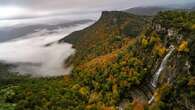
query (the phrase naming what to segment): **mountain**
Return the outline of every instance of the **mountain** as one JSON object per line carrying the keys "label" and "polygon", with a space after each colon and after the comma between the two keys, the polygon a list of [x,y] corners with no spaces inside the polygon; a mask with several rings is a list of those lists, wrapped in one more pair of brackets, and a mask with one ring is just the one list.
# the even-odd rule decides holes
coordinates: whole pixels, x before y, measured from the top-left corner
{"label": "mountain", "polygon": [[[74,61],[76,64],[80,63],[81,59],[84,59],[81,61],[87,61],[96,57],[102,55],[109,53],[114,50],[120,48],[124,43],[140,34],[141,30],[143,29],[145,24],[147,23],[150,18],[149,17],[139,16],[131,14],[124,12],[110,11],[112,12],[105,11],[97,22],[89,27],[85,29],[80,31],[74,32],[60,41],[61,42],[67,42],[73,44],[74,46],[77,50],[77,52],[75,56]],[[122,39],[125,38],[127,39]]]}
{"label": "mountain", "polygon": [[52,24],[32,24],[21,26],[16,26],[18,25],[14,26],[10,27],[11,26],[7,27],[0,27],[0,42],[4,42],[10,40],[16,39],[22,36],[22,37],[33,33],[36,32],[40,31],[41,29],[48,30],[52,31],[53,30],[55,31],[60,28],[72,27],[78,25],[84,24],[94,21],[89,19],[87,20],[72,21],[68,21],[64,23]]}
{"label": "mountain", "polygon": [[[73,43],[78,51],[73,58],[73,63],[78,62],[73,70],[72,77],[77,81],[78,81],[81,88],[86,90],[85,95],[90,94],[88,98],[90,109],[94,107],[104,107],[107,105],[114,105],[125,109],[132,108],[136,110],[139,108],[146,108],[150,110],[163,109],[169,109],[190,110],[194,109],[194,90],[195,92],[194,83],[194,66],[195,68],[194,58],[195,54],[194,49],[194,43],[195,41],[193,37],[194,33],[194,24],[193,17],[195,17],[194,12],[176,11],[166,11],[155,15],[152,19],[148,18],[144,24],[146,27],[140,29],[139,34],[130,37],[122,33],[122,31],[110,37],[115,39],[115,36],[117,36],[117,42],[123,43],[119,47],[113,48],[105,53],[101,53],[101,52],[110,47],[114,44],[114,42],[104,45],[104,42],[109,40],[105,38],[110,36],[104,36],[104,39],[98,39],[99,36],[85,37],[85,34],[80,34],[72,40],[64,38],[61,42],[65,41]],[[78,33],[86,31],[90,35],[94,35],[94,32],[90,30],[91,26],[87,30],[83,30]],[[107,15],[103,15],[104,21],[108,20],[106,23],[111,20],[107,18],[115,18],[113,17],[105,17]],[[77,57],[83,54],[82,52],[85,52],[82,58]],[[122,14],[128,14],[123,12],[116,12]],[[132,27],[128,30],[131,32],[131,29],[136,27]],[[86,39],[89,37],[90,41],[86,41]],[[109,13],[113,16],[113,11]],[[98,43],[99,48],[97,49],[97,43]],[[100,23],[101,19],[96,23]],[[99,25],[94,29],[98,29]],[[94,45],[90,45],[91,41]],[[86,53],[85,49],[89,49]],[[186,105],[182,103],[187,102]],[[97,50],[100,50],[100,54]],[[127,39],[124,43],[122,42]]]}
{"label": "mountain", "polygon": [[195,2],[194,1],[190,1],[192,2],[181,4],[175,4],[169,5],[169,7],[173,7],[183,9],[190,9],[194,7],[195,6]]}
{"label": "mountain", "polygon": [[[139,108],[146,108],[150,110],[167,109],[189,110],[193,110],[195,106],[194,103],[194,93],[195,89],[194,82],[194,69],[195,65],[194,60],[195,53],[194,52],[194,26],[195,22],[192,20],[195,16],[194,12],[173,11],[163,12],[156,15],[143,31],[136,37],[132,37],[130,41],[125,44],[127,45],[122,45],[122,48],[115,49],[111,52],[105,55],[96,56],[96,57],[83,63],[78,66],[76,66],[72,73],[74,78],[79,82],[80,86],[84,87],[88,92],[84,93],[85,95],[89,94],[89,108],[95,108],[113,105],[120,107],[124,109],[132,108],[136,110]],[[88,52],[89,56],[92,53]]]}
{"label": "mountain", "polygon": [[52,78],[34,78],[15,76],[14,77],[22,79],[14,83],[14,80],[3,80],[4,84],[10,84],[8,85],[0,85],[0,109],[32,110],[41,109],[48,110],[117,110],[119,109],[130,110],[194,110],[195,108],[195,37],[194,39],[195,32],[195,12],[175,11],[169,11],[161,12],[151,18],[152,17],[141,16],[130,14],[123,12],[117,12],[103,12],[102,17],[93,25],[83,30],[75,32],[60,40],[59,43],[67,42],[72,43],[77,50],[76,54],[70,58],[69,63],[74,65],[71,75],[67,75],[62,77]]}
{"label": "mountain", "polygon": [[177,4],[173,4],[165,6],[150,6],[140,7],[136,7],[125,10],[123,11],[133,14],[138,15],[153,16],[160,12],[175,10],[185,10],[194,11],[195,3],[193,2],[194,3],[186,4],[179,5]]}
{"label": "mountain", "polygon": [[138,15],[148,15],[146,16],[156,15],[158,12],[163,11],[172,10],[172,8],[162,7],[158,6],[160,7],[154,7],[150,6],[152,7],[139,7],[131,8],[124,11],[126,12]]}
{"label": "mountain", "polygon": [[195,6],[190,9],[194,11],[195,11]]}

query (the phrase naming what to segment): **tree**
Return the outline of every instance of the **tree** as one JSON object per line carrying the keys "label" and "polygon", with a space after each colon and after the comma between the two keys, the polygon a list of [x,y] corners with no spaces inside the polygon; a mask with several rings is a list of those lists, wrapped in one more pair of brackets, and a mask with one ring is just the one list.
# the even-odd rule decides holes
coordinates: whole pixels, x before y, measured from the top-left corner
{"label": "tree", "polygon": [[178,51],[181,52],[189,52],[188,43],[187,41],[183,40],[182,40],[178,48]]}

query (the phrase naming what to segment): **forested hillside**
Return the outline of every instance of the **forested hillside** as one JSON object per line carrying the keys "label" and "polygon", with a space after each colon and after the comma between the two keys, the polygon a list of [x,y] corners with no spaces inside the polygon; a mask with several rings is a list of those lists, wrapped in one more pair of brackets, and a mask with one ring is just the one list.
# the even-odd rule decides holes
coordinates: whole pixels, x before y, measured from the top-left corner
{"label": "forested hillside", "polygon": [[76,32],[73,33],[61,40],[60,42],[67,42],[73,44],[77,51],[77,52],[74,58],[74,64],[79,64],[92,59],[98,56],[104,55],[110,53],[115,50],[119,49],[125,45],[129,40],[134,38],[138,35],[139,35],[141,31],[145,26],[146,23],[149,22],[150,17],[143,16],[139,16],[123,12],[111,11],[112,12],[105,11],[97,22],[91,26],[83,30]]}
{"label": "forested hillside", "polygon": [[[65,42],[72,43],[77,50],[77,53],[69,59],[68,63],[74,65],[74,67],[71,75],[54,78],[31,78],[28,76],[13,76],[10,73],[10,78],[2,80],[4,82],[0,87],[0,110],[195,110],[195,63],[194,59],[195,55],[195,12],[167,11],[158,13],[157,15],[152,17],[138,16],[122,12],[103,12],[102,17],[93,25],[83,30],[75,32],[59,41],[60,43]],[[159,76],[154,86],[153,82],[157,72]],[[3,72],[4,73],[8,73],[5,66]]]}

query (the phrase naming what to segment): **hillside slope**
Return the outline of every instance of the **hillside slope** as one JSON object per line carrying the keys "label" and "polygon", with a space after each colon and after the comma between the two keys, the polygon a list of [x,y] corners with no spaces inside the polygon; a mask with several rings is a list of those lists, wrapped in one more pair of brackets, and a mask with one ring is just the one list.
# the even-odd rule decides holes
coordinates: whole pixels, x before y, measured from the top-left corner
{"label": "hillside slope", "polygon": [[104,11],[106,12],[103,12],[101,17],[96,23],[89,27],[83,30],[76,32],[73,33],[61,40],[60,42],[67,42],[73,44],[77,51],[73,61],[75,64],[82,63],[82,62],[90,60],[98,56],[106,54],[111,52],[116,49],[120,48],[127,40],[122,38],[130,38],[135,37],[140,34],[141,30],[143,29],[145,24],[147,23],[149,18],[148,17],[138,16],[131,14],[130,14],[123,12],[119,12],[115,11],[111,12]]}
{"label": "hillside slope", "polygon": [[[194,19],[195,15],[194,12],[172,11],[167,11],[160,13],[153,18],[152,23],[147,24],[138,37],[122,37],[119,42],[129,38],[129,42],[116,49],[113,49],[110,53],[97,56],[93,59],[87,61],[78,66],[75,67],[72,75],[79,83],[80,87],[83,87],[89,91],[85,94],[89,94],[88,100],[89,108],[105,106],[112,106],[126,108],[133,108],[135,110],[138,105],[152,110],[161,109],[159,110],[169,109],[190,110],[194,109],[194,93],[195,89],[194,82],[194,43],[195,41],[193,37],[195,34],[194,26],[195,22]],[[159,74],[158,78],[155,85],[152,85],[154,79],[157,75],[155,74]],[[87,52],[89,55],[94,53]],[[170,48],[174,48],[172,52]],[[95,97],[96,94],[99,98]],[[121,32],[119,36],[122,36]]]}

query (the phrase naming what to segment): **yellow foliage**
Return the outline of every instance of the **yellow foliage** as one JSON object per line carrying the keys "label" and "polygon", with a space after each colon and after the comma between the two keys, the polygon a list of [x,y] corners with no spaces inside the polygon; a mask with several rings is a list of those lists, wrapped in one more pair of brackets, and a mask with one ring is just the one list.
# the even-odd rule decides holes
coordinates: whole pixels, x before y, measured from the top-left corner
{"label": "yellow foliage", "polygon": [[102,109],[100,110],[117,110],[113,107],[102,107]]}
{"label": "yellow foliage", "polygon": [[195,30],[195,25],[194,23],[191,27],[192,30]]}
{"label": "yellow foliage", "polygon": [[141,42],[142,46],[142,47],[146,48],[148,45],[148,40],[144,38],[143,38]]}
{"label": "yellow foliage", "polygon": [[158,45],[155,45],[154,50],[159,56],[163,56],[165,54],[166,50],[166,48],[160,44],[156,44]]}
{"label": "yellow foliage", "polygon": [[160,49],[159,47],[159,54],[160,56],[164,55],[165,51],[166,53],[166,48],[165,47],[161,47]]}
{"label": "yellow foliage", "polygon": [[89,92],[88,88],[84,87],[82,87],[81,89],[80,87],[79,93],[83,95],[85,95],[89,94]]}
{"label": "yellow foliage", "polygon": [[160,37],[155,36],[151,36],[150,41],[149,40],[150,44],[155,43],[160,41]]}
{"label": "yellow foliage", "polygon": [[104,103],[100,102],[101,103],[97,103],[86,105],[85,109],[86,107],[86,110],[95,110],[93,109],[97,110],[95,109],[100,110],[117,110],[115,107],[111,106],[106,106]]}
{"label": "yellow foliage", "polygon": [[183,40],[180,44],[178,48],[178,51],[181,52],[189,52],[188,43],[187,41]]}
{"label": "yellow foliage", "polygon": [[161,41],[160,40],[160,38],[158,34],[154,32],[152,32],[150,39],[150,44],[153,43]]}
{"label": "yellow foliage", "polygon": [[154,92],[155,102],[159,102],[161,99],[161,94],[157,92]]}
{"label": "yellow foliage", "polygon": [[76,85],[73,85],[72,89],[74,90],[78,90],[80,87],[80,85],[78,84],[74,84]]}
{"label": "yellow foliage", "polygon": [[165,84],[157,90],[154,94],[155,98],[155,102],[159,102],[161,99],[164,93],[167,93],[165,92],[170,91],[170,87],[171,88],[169,84]]}
{"label": "yellow foliage", "polygon": [[119,95],[118,88],[116,84],[115,83],[112,87],[113,94],[116,96],[118,96]]}
{"label": "yellow foliage", "polygon": [[93,103],[98,102],[101,98],[101,96],[102,98],[101,93],[99,93],[95,92],[91,94],[89,99],[89,103]]}
{"label": "yellow foliage", "polygon": [[188,81],[188,86],[195,86],[195,77],[191,77],[193,78],[190,78],[189,83]]}

